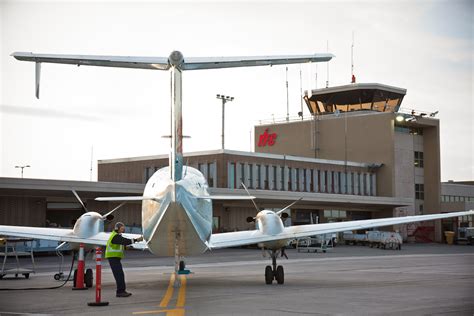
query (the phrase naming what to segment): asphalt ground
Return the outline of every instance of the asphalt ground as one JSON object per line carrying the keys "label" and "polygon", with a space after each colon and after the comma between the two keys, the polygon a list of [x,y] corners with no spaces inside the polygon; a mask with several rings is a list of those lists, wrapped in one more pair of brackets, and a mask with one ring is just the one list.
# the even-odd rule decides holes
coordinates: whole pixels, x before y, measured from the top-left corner
{"label": "asphalt ground", "polygon": [[[474,315],[474,245],[404,244],[402,250],[385,250],[359,246],[339,246],[324,253],[297,252],[294,248],[287,250],[288,260],[282,258],[277,261],[285,267],[285,285],[266,285],[264,281],[264,269],[271,259],[262,257],[262,252],[257,249],[225,249],[187,258],[187,266],[193,273],[184,277],[180,288],[175,288],[171,285],[173,258],[161,258],[142,251],[129,251],[123,261],[127,283],[127,291],[132,292],[133,296],[126,298],[115,298],[115,283],[107,262],[103,263],[102,301],[109,301],[109,307],[90,307],[86,304],[95,300],[95,292],[93,288],[83,291],[72,291],[72,282],[68,282],[64,287],[52,290],[0,290],[0,315],[35,314],[64,315],[282,315]],[[0,282],[0,289],[56,286],[62,284],[52,278],[57,273],[59,260],[54,256],[36,256],[36,272],[27,279],[7,275]],[[66,255],[64,270],[69,271],[71,257]],[[25,257],[20,264],[26,268],[30,265]],[[95,267],[90,257],[86,266]]]}

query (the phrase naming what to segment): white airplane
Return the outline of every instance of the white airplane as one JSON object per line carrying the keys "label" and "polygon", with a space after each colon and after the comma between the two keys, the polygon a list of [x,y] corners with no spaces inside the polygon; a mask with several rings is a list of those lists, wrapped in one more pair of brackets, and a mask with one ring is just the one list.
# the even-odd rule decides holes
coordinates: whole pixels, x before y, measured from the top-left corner
{"label": "white airplane", "polygon": [[[279,285],[284,283],[284,268],[276,263],[278,255],[285,255],[283,250],[290,240],[301,237],[355,230],[468,215],[474,215],[474,211],[392,218],[284,227],[282,219],[285,210],[292,206],[295,202],[277,212],[266,210],[259,211],[250,221],[256,221],[256,230],[212,234],[212,199],[254,199],[250,196],[209,196],[207,181],[199,170],[183,165],[181,100],[182,94],[182,71],[190,70],[256,66],[329,61],[334,55],[326,54],[291,56],[233,57],[211,58],[186,58],[178,51],[173,51],[168,58],[99,56],[65,55],[53,55],[26,53],[12,53],[17,60],[36,62],[36,96],[39,97],[40,68],[41,63],[58,63],[80,65],[150,69],[171,71],[172,116],[171,149],[169,160],[169,166],[156,171],[146,184],[143,196],[125,197],[102,197],[95,200],[119,202],[142,201],[142,224],[144,240],[143,246],[158,256],[175,256],[175,273],[183,272],[185,265],[183,257],[213,249],[240,246],[259,243],[260,247],[269,252],[273,264],[265,267],[265,282],[270,285],[275,279]],[[110,211],[104,216],[94,212],[87,212],[79,218],[73,229],[61,229],[13,226],[0,226],[0,234],[2,235],[54,240],[76,244],[81,243],[92,245],[104,246],[110,234],[103,231],[103,223]],[[139,236],[128,234],[129,239]]]}

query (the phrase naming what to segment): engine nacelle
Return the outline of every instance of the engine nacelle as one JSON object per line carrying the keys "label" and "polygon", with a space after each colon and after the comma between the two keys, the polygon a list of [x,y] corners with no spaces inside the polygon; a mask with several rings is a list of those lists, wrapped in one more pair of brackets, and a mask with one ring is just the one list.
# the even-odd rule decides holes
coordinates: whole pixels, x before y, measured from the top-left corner
{"label": "engine nacelle", "polygon": [[99,213],[93,212],[87,212],[80,217],[76,222],[73,229],[74,234],[79,237],[87,238],[97,234],[104,231],[104,222],[103,217]]}

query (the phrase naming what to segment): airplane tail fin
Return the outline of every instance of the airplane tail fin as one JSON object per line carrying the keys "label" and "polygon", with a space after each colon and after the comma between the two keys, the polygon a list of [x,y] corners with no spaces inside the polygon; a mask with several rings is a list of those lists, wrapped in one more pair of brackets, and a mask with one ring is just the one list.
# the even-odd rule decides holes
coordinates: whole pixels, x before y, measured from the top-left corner
{"label": "airplane tail fin", "polygon": [[183,137],[182,128],[182,93],[181,89],[182,77],[182,71],[176,67],[171,67],[171,87],[172,93],[171,116],[171,150],[169,158],[170,173],[171,179],[175,182],[181,180],[183,168],[183,156],[182,141]]}

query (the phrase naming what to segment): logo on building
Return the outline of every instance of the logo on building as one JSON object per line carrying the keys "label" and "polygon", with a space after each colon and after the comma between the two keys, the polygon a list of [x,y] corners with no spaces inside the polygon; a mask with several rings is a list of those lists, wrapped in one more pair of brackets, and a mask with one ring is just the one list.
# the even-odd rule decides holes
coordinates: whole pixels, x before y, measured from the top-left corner
{"label": "logo on building", "polygon": [[277,134],[275,133],[268,133],[268,129],[269,128],[265,129],[264,133],[259,136],[258,146],[261,147],[265,147],[266,145],[271,146],[273,146],[275,143],[277,136]]}

